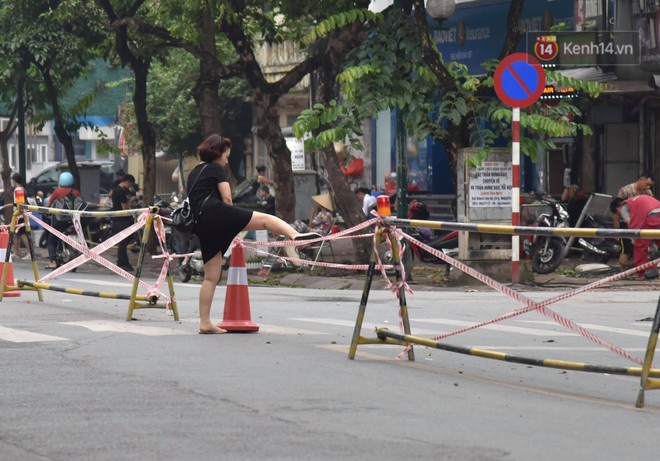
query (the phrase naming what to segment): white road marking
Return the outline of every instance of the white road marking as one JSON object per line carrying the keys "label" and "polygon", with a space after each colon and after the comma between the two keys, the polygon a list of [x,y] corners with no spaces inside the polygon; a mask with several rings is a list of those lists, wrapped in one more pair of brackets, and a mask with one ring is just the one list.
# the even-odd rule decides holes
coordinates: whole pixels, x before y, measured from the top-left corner
{"label": "white road marking", "polygon": [[131,333],[147,336],[189,335],[194,333],[187,331],[179,330],[172,328],[168,328],[134,324],[127,322],[101,321],[82,321],[78,322],[60,322],[60,324],[83,327],[95,332],[108,332]]}
{"label": "white road marking", "polygon": [[[328,318],[292,318],[289,320],[314,323],[347,327],[353,328],[355,325],[355,321],[350,321]],[[385,322],[376,324],[376,323],[363,322],[362,326],[362,330],[369,329],[373,330],[377,327],[388,327],[393,330],[400,331],[399,327],[397,323],[391,323]],[[436,330],[430,330],[416,328],[412,330],[413,335],[437,335],[443,333]]]}
{"label": "white road marking", "polygon": [[0,326],[0,340],[3,340],[16,343],[44,342],[55,341],[67,341],[71,339],[67,338],[48,335],[4,327]]}
{"label": "white road marking", "polygon": [[[498,331],[536,336],[579,336],[575,333],[555,331],[512,326],[506,325],[493,324],[480,327],[481,328],[496,331]],[[472,322],[449,319],[438,318],[436,319],[411,319],[411,322],[416,323],[429,323],[445,325],[449,325],[463,327],[468,327],[474,325],[479,322]]]}
{"label": "white road marking", "polygon": [[286,335],[328,335],[332,333],[329,333],[312,330],[303,329],[270,325],[259,324],[260,328],[260,332],[275,334]]}
{"label": "white road marking", "polygon": [[[604,347],[593,346],[575,347],[549,346],[509,346],[479,345],[474,346],[469,346],[477,349],[492,350],[500,350],[505,351],[509,350],[526,351],[561,351],[584,352],[604,352],[611,353],[611,351]],[[628,352],[645,352],[647,348],[641,348],[624,348]]]}
{"label": "white road marking", "polygon": [[[285,335],[329,335],[333,333],[322,332],[314,330],[304,329],[282,326],[264,324],[259,322],[253,322],[260,326],[259,332],[274,334]],[[189,318],[187,319],[181,319],[181,322],[186,323],[197,323],[198,319]]]}
{"label": "white road marking", "polygon": [[[590,324],[586,324],[580,323],[579,325],[586,329],[590,330],[601,331],[633,336],[646,337],[648,338],[650,333],[649,331],[644,331],[625,328],[602,326],[604,325]],[[530,323],[549,324],[556,325],[556,323],[551,321],[542,321],[538,322],[528,321],[520,321],[518,322]],[[640,325],[640,327],[647,327],[647,330],[650,329],[651,325],[643,325],[645,326]]]}

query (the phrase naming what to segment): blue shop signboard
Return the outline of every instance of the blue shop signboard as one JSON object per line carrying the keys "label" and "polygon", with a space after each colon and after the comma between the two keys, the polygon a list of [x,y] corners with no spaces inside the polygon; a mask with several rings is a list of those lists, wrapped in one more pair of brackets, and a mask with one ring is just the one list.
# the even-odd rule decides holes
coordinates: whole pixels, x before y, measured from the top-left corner
{"label": "blue shop signboard", "polygon": [[[507,19],[510,1],[493,1],[484,0],[457,6],[455,13],[451,18],[441,23],[433,20],[429,24],[435,41],[445,61],[455,61],[466,65],[472,75],[483,75],[486,71],[480,66],[486,61],[497,57],[503,45],[507,30]],[[555,24],[564,22],[571,31],[574,27],[574,0],[535,0],[525,2],[521,18],[520,29],[528,31],[539,31],[548,30]],[[523,36],[516,51],[525,51],[526,44]]]}

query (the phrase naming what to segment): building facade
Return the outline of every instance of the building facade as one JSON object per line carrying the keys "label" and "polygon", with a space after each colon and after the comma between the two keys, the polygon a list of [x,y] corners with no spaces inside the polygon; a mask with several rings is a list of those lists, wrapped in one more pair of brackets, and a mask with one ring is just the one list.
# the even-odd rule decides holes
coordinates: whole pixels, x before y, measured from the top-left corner
{"label": "building facade", "polygon": [[[654,0],[535,0],[526,2],[521,19],[521,29],[531,32],[522,38],[517,51],[533,53],[533,32],[549,31],[558,25],[565,35],[572,40],[593,40],[597,50],[587,55],[583,46],[572,59],[565,52],[558,64],[562,72],[575,78],[603,82],[606,90],[595,100],[579,95],[579,104],[584,110],[582,122],[592,127],[593,135],[554,139],[557,149],[537,153],[536,163],[526,157],[522,158],[521,181],[524,191],[560,194],[566,182],[581,183],[589,190],[615,195],[620,186],[633,181],[642,170],[650,170],[659,176],[660,170],[657,160],[658,109],[660,104],[660,9]],[[458,3],[454,14],[441,24],[429,19],[434,39],[445,60],[464,63],[474,75],[484,74],[481,63],[498,56],[506,33],[506,21],[510,0],[473,0]],[[448,156],[441,144],[430,138],[418,141],[409,139],[406,145],[410,189],[438,194],[453,194],[455,189]],[[373,176],[379,187],[383,187],[386,177],[396,170],[393,115],[386,111],[373,122]]]}

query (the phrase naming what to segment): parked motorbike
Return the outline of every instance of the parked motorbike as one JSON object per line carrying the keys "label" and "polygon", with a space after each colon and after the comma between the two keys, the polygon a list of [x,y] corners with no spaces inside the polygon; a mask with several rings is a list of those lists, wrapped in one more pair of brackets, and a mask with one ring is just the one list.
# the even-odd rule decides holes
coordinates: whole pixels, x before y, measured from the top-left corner
{"label": "parked motorbike", "polygon": [[[169,218],[174,209],[171,203],[166,201],[157,195],[154,195],[154,206],[158,207],[158,214],[162,217]],[[140,251],[144,229],[140,228],[131,236],[127,246],[127,250],[137,254]],[[172,243],[172,231],[170,223],[168,220],[163,220],[166,237],[166,246],[171,249]],[[147,206],[143,200],[143,196],[139,196],[138,200],[133,203],[132,208],[136,209],[143,208]],[[171,197],[176,196],[173,193]]]}
{"label": "parked motorbike", "polygon": [[[558,268],[566,257],[567,250],[566,240],[560,236],[549,236],[533,235],[526,238],[523,242],[523,247],[525,254],[531,258],[532,266],[533,271],[540,274],[547,274],[552,272]],[[560,227],[567,227],[568,217],[568,213],[564,208],[561,203],[549,197],[542,197],[541,202],[551,207],[551,213],[541,213],[535,221],[534,226],[539,227],[555,228]]]}
{"label": "parked motorbike", "polygon": [[[112,222],[110,218],[104,217],[82,217],[81,224],[86,242],[91,247],[103,242],[112,235]],[[85,207],[85,211],[110,211],[110,208],[87,203]],[[48,237],[50,233],[44,230],[41,234],[38,244],[39,248],[46,248]],[[43,219],[50,223],[50,216],[45,215]]]}
{"label": "parked motorbike", "polygon": [[181,282],[186,283],[193,277],[203,279],[204,274],[203,262],[200,249],[193,254],[193,255],[188,258],[187,262],[181,262],[178,269]]}
{"label": "parked motorbike", "polygon": [[[582,259],[586,261],[602,263],[607,263],[609,259],[618,257],[621,253],[621,240],[613,238],[592,237],[594,238],[577,238],[573,244],[571,250],[577,250],[582,252]],[[590,214],[586,214],[581,226],[584,228],[611,228],[611,221],[606,221],[596,216]]]}
{"label": "parked motorbike", "polygon": [[[56,248],[55,257],[56,262],[58,267],[67,263],[71,261],[80,255],[78,251],[73,249],[72,247],[65,243],[61,240],[58,240]],[[77,234],[73,223],[70,223],[68,227],[62,231],[66,236],[78,242],[80,239]],[[77,268],[73,268],[71,272],[76,272]]]}

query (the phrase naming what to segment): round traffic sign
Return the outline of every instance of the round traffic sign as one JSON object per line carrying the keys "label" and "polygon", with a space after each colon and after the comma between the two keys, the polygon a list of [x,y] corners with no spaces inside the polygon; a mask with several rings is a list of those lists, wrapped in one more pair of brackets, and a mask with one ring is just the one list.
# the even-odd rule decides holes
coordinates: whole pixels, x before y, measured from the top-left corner
{"label": "round traffic sign", "polygon": [[494,84],[496,93],[500,100],[505,104],[512,107],[521,108],[527,107],[536,102],[543,92],[545,85],[545,73],[543,68],[537,59],[526,53],[514,53],[504,58],[497,67],[494,76]]}

